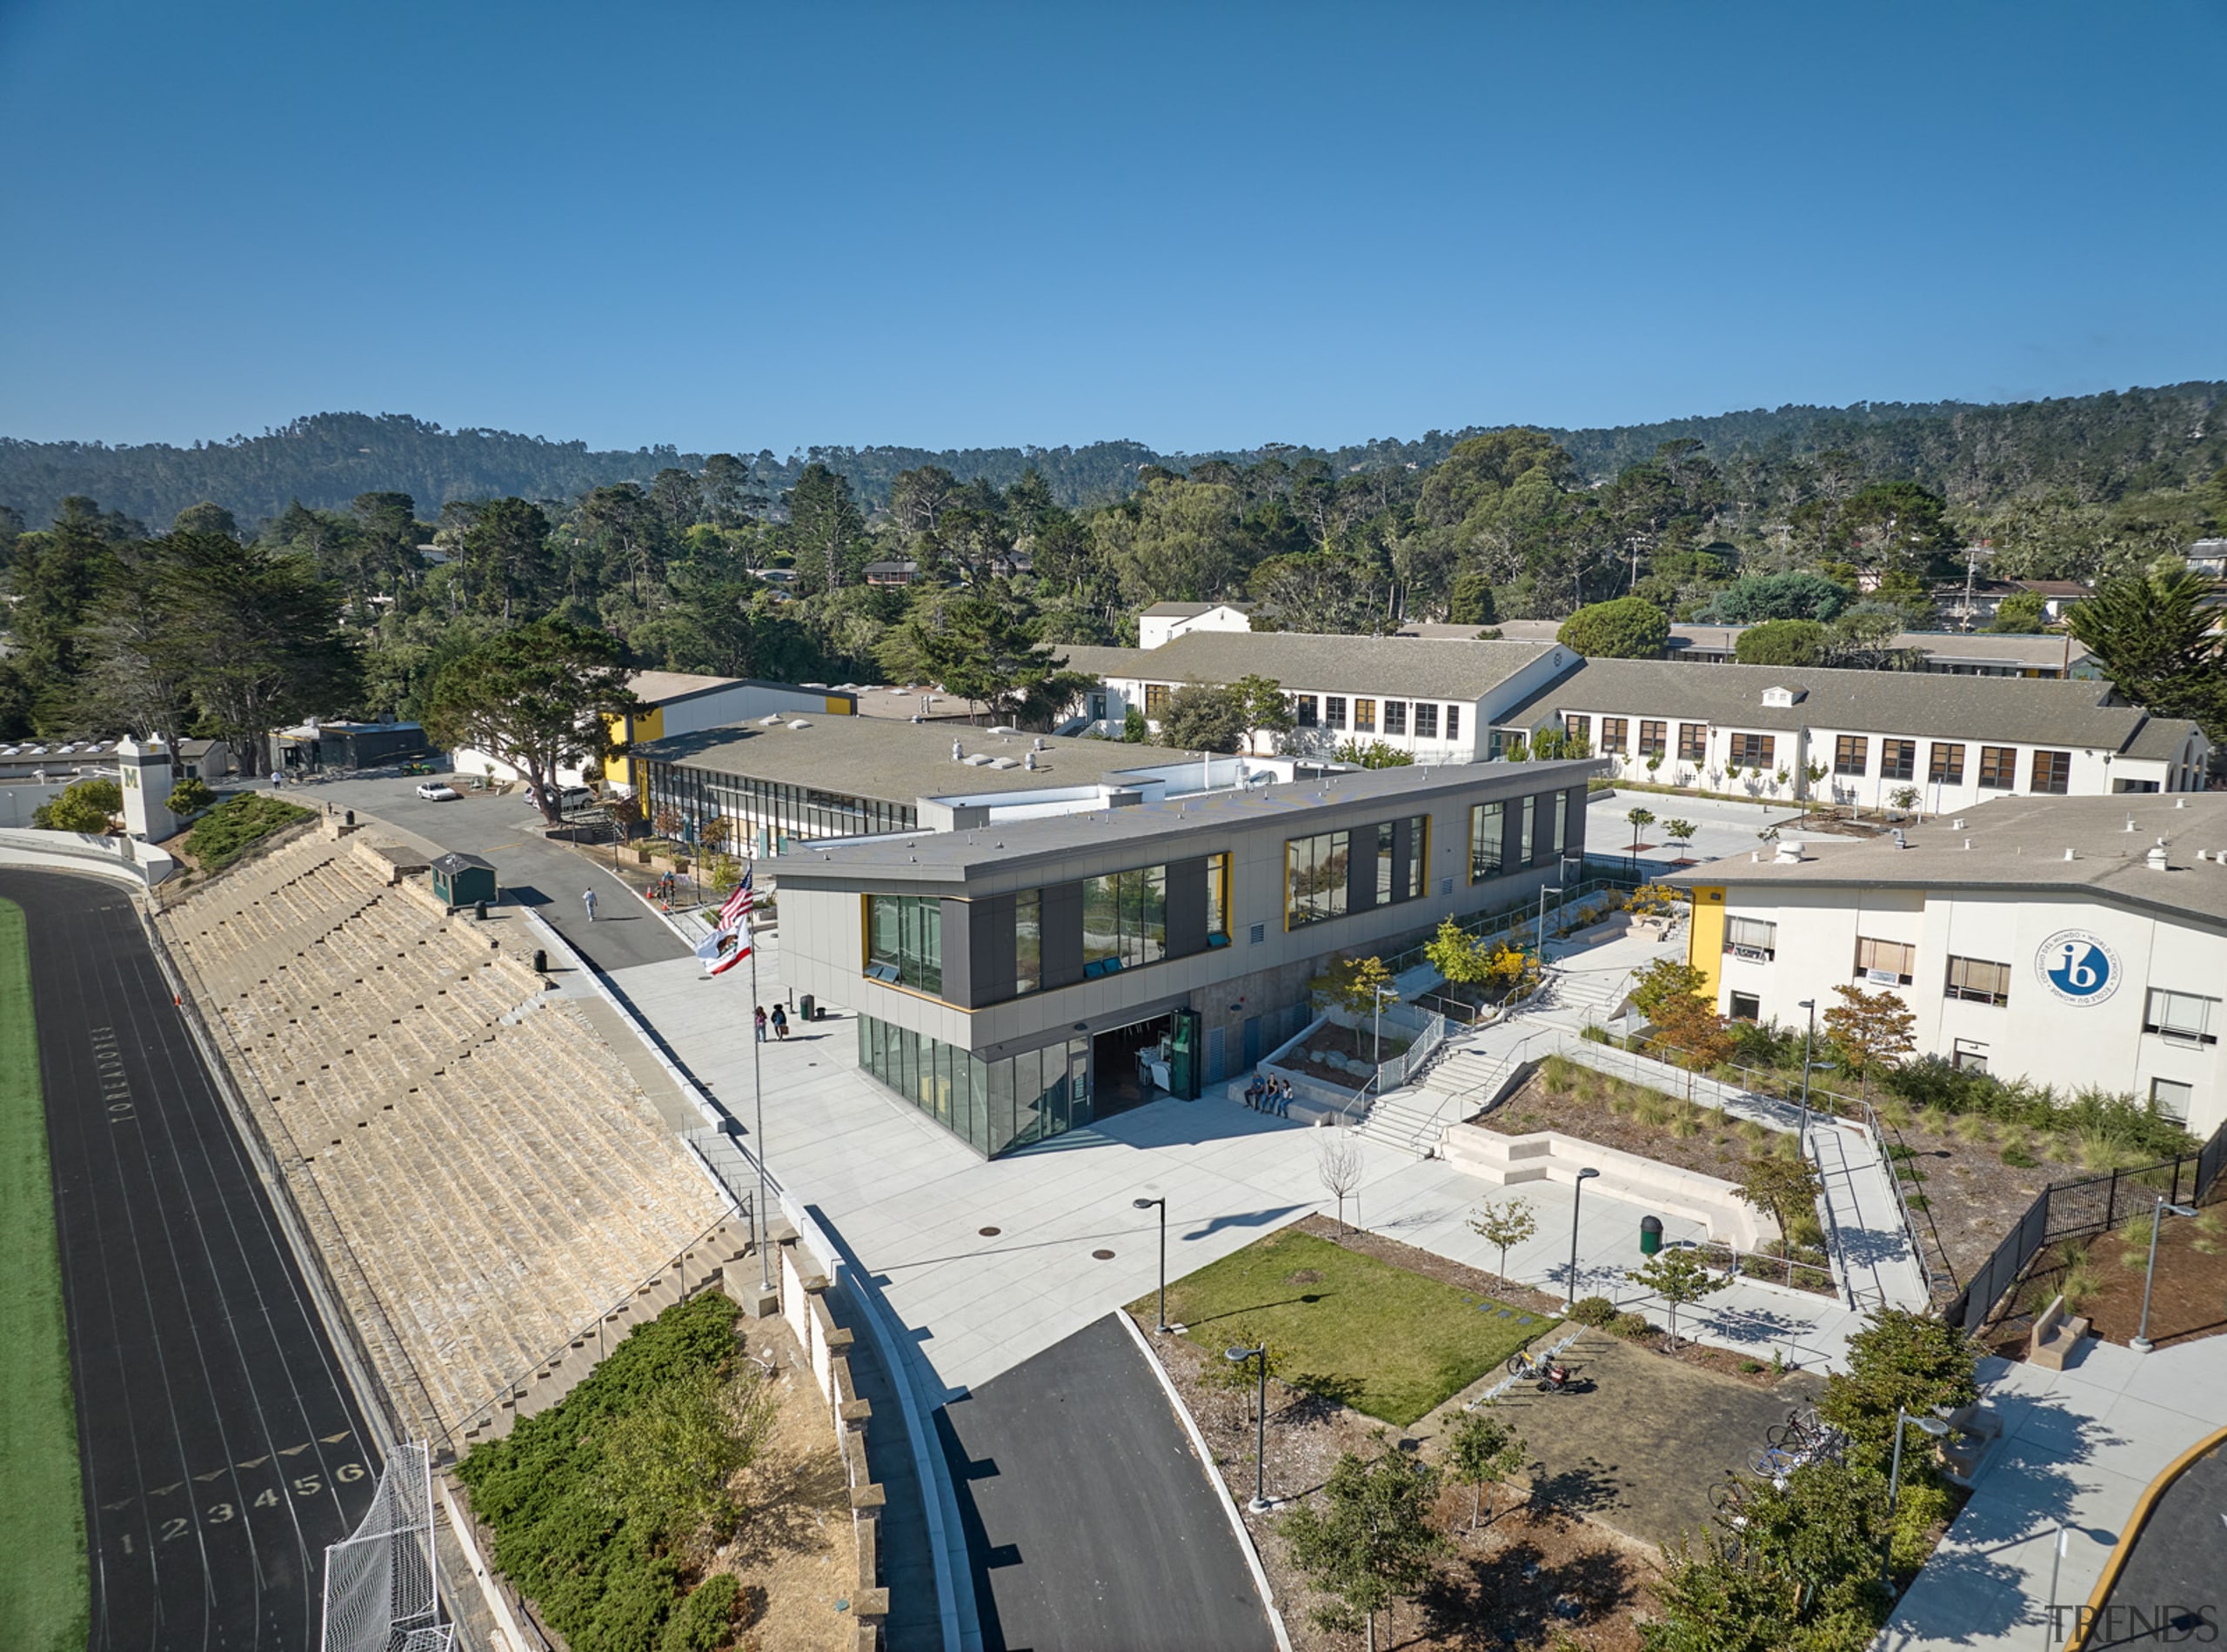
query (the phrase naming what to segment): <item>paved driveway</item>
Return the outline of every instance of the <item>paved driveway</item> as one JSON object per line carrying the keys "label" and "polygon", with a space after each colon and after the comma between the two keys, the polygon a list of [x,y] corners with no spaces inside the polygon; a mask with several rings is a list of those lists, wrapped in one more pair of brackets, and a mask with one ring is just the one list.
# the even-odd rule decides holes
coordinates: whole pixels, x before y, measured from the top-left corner
{"label": "paved driveway", "polygon": [[1276,1643],[1218,1488],[1196,1455],[1156,1376],[1117,1317],[1111,1314],[946,1407],[938,1420],[960,1508],[986,1651],[1192,1652],[1271,1652]]}

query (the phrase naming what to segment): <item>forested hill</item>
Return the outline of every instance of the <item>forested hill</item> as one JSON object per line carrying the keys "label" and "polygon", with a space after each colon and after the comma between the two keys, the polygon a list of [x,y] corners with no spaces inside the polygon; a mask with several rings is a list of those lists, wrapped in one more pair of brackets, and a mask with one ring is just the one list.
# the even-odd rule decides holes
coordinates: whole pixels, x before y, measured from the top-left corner
{"label": "forested hill", "polygon": [[[1915,480],[1961,505],[1985,505],[2043,490],[2093,500],[2184,484],[2227,465],[2227,383],[2204,382],[2084,397],[2004,405],[1871,403],[1843,408],[1782,407],[1598,430],[1549,431],[1588,478],[1609,480],[1671,440],[1699,440],[1711,457],[1845,452],[1864,475]],[[34,525],[51,519],[63,498],[77,494],[158,528],[190,505],[213,500],[249,525],[278,516],[296,499],[313,509],[335,509],[369,492],[407,492],[428,513],[447,500],[509,496],[566,502],[600,485],[648,481],[665,467],[699,470],[705,458],[665,446],[615,451],[485,429],[451,431],[408,416],[325,412],[259,435],[186,447],[0,439],[0,503]],[[1134,441],[1102,441],[1079,447],[932,450],[893,446],[815,448],[779,459],[768,451],[747,456],[757,487],[778,495],[814,459],[846,476],[866,505],[883,504],[898,473],[928,465],[1006,488],[1035,468],[1061,503],[1077,508],[1126,497],[1146,465],[1183,471],[1210,458],[1246,465],[1267,456],[1326,458],[1334,472],[1436,465],[1472,429],[1322,450],[1279,445],[1239,452],[1164,455]]]}

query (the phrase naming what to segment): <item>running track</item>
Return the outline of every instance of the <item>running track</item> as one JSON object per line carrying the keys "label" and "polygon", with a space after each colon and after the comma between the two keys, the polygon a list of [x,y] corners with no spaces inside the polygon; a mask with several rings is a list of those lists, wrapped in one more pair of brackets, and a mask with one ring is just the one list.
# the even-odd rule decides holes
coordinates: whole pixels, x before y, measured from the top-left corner
{"label": "running track", "polygon": [[259,1182],[200,1061],[124,891],[86,878],[5,871],[0,893],[25,910],[81,1446],[90,1564],[92,1652],[301,1652],[318,1640],[323,1546],[344,1535],[368,1505],[379,1463]]}

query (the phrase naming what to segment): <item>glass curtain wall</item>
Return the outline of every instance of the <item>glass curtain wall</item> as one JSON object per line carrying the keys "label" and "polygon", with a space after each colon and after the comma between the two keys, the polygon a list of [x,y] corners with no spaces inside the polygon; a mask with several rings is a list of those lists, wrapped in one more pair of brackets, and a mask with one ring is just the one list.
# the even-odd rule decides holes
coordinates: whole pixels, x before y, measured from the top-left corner
{"label": "glass curtain wall", "polygon": [[1167,905],[1165,866],[1155,866],[1083,880],[1083,954],[1086,980],[1160,961],[1166,955]]}
{"label": "glass curtain wall", "polygon": [[941,994],[941,903],[940,899],[874,894],[865,897],[867,905],[866,977],[932,995]]}
{"label": "glass curtain wall", "polygon": [[767,849],[778,848],[780,840],[876,835],[918,829],[917,809],[913,806],[642,759],[638,760],[644,800],[650,818],[666,806],[676,810],[699,838],[705,822],[723,816],[735,822],[729,842],[737,848],[755,849],[761,832]]}
{"label": "glass curtain wall", "polygon": [[1499,875],[1502,867],[1505,803],[1498,801],[1475,805],[1472,807],[1470,823],[1470,882],[1474,884]]}
{"label": "glass curtain wall", "polygon": [[1084,1037],[992,1062],[927,1036],[862,1014],[858,1017],[860,1068],[987,1157],[1053,1137],[1091,1122],[1090,1042]]}
{"label": "glass curtain wall", "polygon": [[1307,925],[1343,916],[1348,909],[1348,869],[1351,833],[1341,831],[1287,840],[1287,930],[1297,929]]}

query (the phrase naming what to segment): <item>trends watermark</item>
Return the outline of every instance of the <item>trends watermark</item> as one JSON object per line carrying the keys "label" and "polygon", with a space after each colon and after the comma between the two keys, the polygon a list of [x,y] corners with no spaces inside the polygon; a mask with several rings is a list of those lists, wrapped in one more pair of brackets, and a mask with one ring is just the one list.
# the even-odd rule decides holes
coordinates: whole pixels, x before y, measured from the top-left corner
{"label": "trends watermark", "polygon": [[2160,1645],[2210,1645],[2221,1639],[2222,1610],[2218,1604],[2113,1602],[2099,1609],[2083,1603],[2056,1605],[2048,1609],[2052,1635],[2060,1644],[2077,1636],[2085,1652],[2103,1652],[2103,1649]]}

